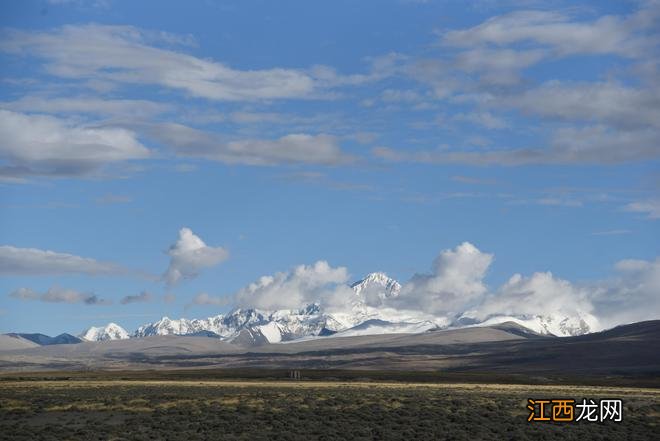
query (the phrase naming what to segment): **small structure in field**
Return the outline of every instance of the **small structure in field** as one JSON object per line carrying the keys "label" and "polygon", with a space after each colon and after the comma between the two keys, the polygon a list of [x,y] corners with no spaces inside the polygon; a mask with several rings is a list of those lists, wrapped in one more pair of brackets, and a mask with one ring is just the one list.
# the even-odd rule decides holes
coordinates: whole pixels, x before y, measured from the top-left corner
{"label": "small structure in field", "polygon": [[291,379],[296,380],[300,380],[301,378],[301,374],[299,370],[290,370],[288,373],[288,378]]}

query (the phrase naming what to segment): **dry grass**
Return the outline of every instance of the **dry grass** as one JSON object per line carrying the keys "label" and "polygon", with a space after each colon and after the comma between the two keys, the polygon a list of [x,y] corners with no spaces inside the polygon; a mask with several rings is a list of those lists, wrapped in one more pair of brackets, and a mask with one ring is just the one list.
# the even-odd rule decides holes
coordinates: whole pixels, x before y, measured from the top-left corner
{"label": "dry grass", "polygon": [[[96,379],[68,381],[5,381],[0,383],[0,438],[33,440],[86,439],[209,439],[248,440],[399,439],[653,439],[660,421],[660,389],[648,389],[581,386],[538,386],[483,384],[456,384],[290,381],[167,381]],[[527,422],[526,399],[531,398],[604,398],[619,397],[624,399],[624,421],[620,423],[531,424]]]}

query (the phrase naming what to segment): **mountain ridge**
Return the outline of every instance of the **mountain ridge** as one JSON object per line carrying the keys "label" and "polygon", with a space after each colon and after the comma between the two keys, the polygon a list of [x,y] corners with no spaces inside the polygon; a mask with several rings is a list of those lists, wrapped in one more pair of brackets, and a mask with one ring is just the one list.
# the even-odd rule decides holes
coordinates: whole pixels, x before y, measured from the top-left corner
{"label": "mountain ridge", "polygon": [[336,337],[344,335],[365,335],[383,333],[423,332],[433,329],[452,329],[473,326],[487,326],[507,322],[514,322],[539,334],[562,336],[580,335],[595,331],[597,327],[596,319],[588,314],[579,314],[568,316],[557,314],[514,316],[503,314],[490,315],[480,320],[466,312],[455,318],[429,315],[421,312],[392,308],[387,302],[399,298],[402,292],[402,284],[382,272],[373,272],[349,286],[355,295],[341,308],[327,308],[317,303],[310,303],[298,309],[266,310],[254,308],[237,308],[227,313],[203,318],[189,319],[185,318],[173,319],[165,316],[154,322],[143,324],[131,333],[113,323],[99,327],[91,327],[80,334],[80,338],[89,341],[98,341],[144,337],[158,335],[205,335],[229,341],[237,339],[255,344],[288,342],[303,338]]}

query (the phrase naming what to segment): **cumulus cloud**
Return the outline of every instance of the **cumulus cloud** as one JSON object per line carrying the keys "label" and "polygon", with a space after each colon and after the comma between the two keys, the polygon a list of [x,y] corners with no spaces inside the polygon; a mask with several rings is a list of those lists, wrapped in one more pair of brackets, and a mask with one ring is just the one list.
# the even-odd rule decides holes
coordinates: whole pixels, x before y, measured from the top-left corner
{"label": "cumulus cloud", "polygon": [[470,243],[465,242],[451,250],[445,250],[435,259],[431,274],[416,274],[406,283],[402,287],[400,296],[396,298],[396,303],[403,305],[408,309],[417,309],[434,313],[449,314],[456,314],[467,306],[473,303],[486,293],[487,289],[483,279],[493,260],[493,255],[482,252]]}
{"label": "cumulus cloud", "polygon": [[[491,289],[484,280],[494,258],[492,254],[483,252],[467,241],[453,249],[443,250],[434,261],[432,271],[427,274],[417,274],[403,284],[398,295],[383,297],[381,293],[356,294],[348,284],[348,273],[345,267],[331,267],[327,262],[319,261],[312,265],[301,265],[288,271],[262,277],[239,291],[233,297],[233,302],[239,307],[251,307],[268,310],[283,309],[296,309],[311,303],[318,303],[340,321],[355,314],[354,306],[367,315],[385,311],[388,317],[400,316],[412,321],[423,317],[448,325],[456,320],[470,318],[479,322],[500,318],[519,318],[523,320],[543,317],[554,332],[566,332],[562,327],[576,331],[588,329],[593,331],[635,321],[657,319],[660,312],[660,298],[656,295],[660,287],[660,258],[653,261],[637,260],[625,260],[616,264],[614,276],[606,279],[577,283],[558,277],[550,272],[536,272],[530,275],[515,274],[499,287]],[[229,297],[215,297],[202,293],[195,297],[193,304],[225,306]]]}
{"label": "cumulus cloud", "polygon": [[76,176],[87,175],[110,163],[146,158],[150,154],[149,150],[138,141],[135,132],[121,128],[104,128],[82,125],[76,122],[45,115],[31,115],[0,109],[0,158],[8,164],[0,168],[0,176],[17,177],[31,175],[62,176]]}
{"label": "cumulus cloud", "polygon": [[70,274],[101,275],[125,274],[127,270],[113,263],[99,261],[92,259],[69,254],[31,248],[20,248],[12,246],[0,246],[0,275],[7,276],[65,275]]}
{"label": "cumulus cloud", "polygon": [[576,287],[568,281],[555,277],[551,272],[537,272],[526,278],[520,274],[515,274],[503,285],[497,291],[490,294],[476,308],[476,317],[483,320],[492,315],[522,315],[527,316],[557,314],[564,316],[570,316],[590,314],[593,309],[589,299],[591,293],[589,289]]}
{"label": "cumulus cloud", "polygon": [[123,305],[134,303],[140,303],[149,302],[153,300],[153,295],[147,291],[143,291],[139,294],[135,295],[128,295],[124,297],[119,301]]}
{"label": "cumulus cloud", "polygon": [[[493,259],[492,255],[480,251],[473,245],[466,242],[451,250],[444,250],[435,261],[432,274],[417,274],[402,286],[400,295],[387,299],[377,295],[362,295],[359,299],[347,283],[349,279],[348,270],[344,267],[333,267],[324,261],[319,261],[312,265],[300,265],[288,271],[262,277],[237,292],[234,296],[235,302],[242,307],[253,307],[270,310],[299,308],[310,303],[318,303],[332,311],[344,311],[356,301],[364,301],[367,306],[389,308],[401,310],[416,310],[434,314],[451,314],[461,310],[467,305],[471,305],[487,292],[483,279]],[[215,304],[221,299],[204,296],[196,300]]]}
{"label": "cumulus cloud", "polygon": [[[528,276],[515,274],[499,288],[493,290],[486,286],[483,279],[492,259],[492,255],[482,253],[470,244],[463,244],[455,249],[443,251],[436,261],[434,274],[414,277],[403,286],[401,297],[393,299],[399,305],[404,304],[407,308],[451,317],[466,316],[482,321],[496,316],[529,317],[539,316],[565,318],[576,318],[585,322],[592,331],[607,328],[620,324],[659,318],[660,312],[660,299],[657,294],[660,289],[660,260],[622,260],[615,265],[616,275],[597,281],[576,283],[558,277],[549,272],[538,272]],[[406,297],[411,297],[415,300],[411,302]]]}
{"label": "cumulus cloud", "polygon": [[287,272],[279,272],[271,276],[264,276],[239,291],[234,295],[238,306],[247,306],[265,309],[286,309],[297,308],[308,303],[319,302],[324,304],[333,305],[340,303],[344,300],[343,295],[349,292],[350,288],[345,285],[348,281],[348,273],[345,267],[333,267],[324,261],[319,261],[312,265],[300,265]]}
{"label": "cumulus cloud", "polygon": [[46,292],[40,293],[28,288],[20,288],[10,293],[10,297],[21,300],[37,301],[53,303],[66,303],[70,304],[79,303],[87,305],[108,305],[112,303],[108,300],[103,299],[92,293],[85,293],[70,289],[64,289],[57,287],[51,287]]}
{"label": "cumulus cloud", "polygon": [[182,279],[188,279],[196,277],[202,269],[215,266],[227,259],[230,253],[224,248],[207,246],[202,239],[194,234],[190,228],[182,228],[179,232],[179,238],[169,249],[167,253],[170,257],[170,263],[168,268],[163,277],[167,284],[171,286],[177,283]]}

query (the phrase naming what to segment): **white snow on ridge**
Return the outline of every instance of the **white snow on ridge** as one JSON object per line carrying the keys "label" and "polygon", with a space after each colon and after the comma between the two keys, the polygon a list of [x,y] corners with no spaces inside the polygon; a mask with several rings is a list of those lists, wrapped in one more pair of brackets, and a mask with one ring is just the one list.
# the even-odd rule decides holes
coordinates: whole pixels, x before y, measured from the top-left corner
{"label": "white snow on ridge", "polygon": [[334,337],[343,337],[382,334],[415,333],[420,333],[428,331],[432,329],[437,329],[437,325],[432,322],[427,321],[414,323],[408,323],[404,322],[400,323],[392,323],[380,320],[370,320],[359,325],[337,333],[331,336]]}
{"label": "white snow on ridge", "polygon": [[369,274],[363,279],[351,285],[357,296],[366,299],[370,296],[374,296],[383,300],[383,299],[396,297],[400,294],[401,286],[397,281],[391,278],[384,273],[379,272]]}
{"label": "white snow on ridge", "polygon": [[262,333],[270,343],[278,343],[282,341],[282,337],[279,326],[274,322],[269,322],[268,324],[256,327]]}
{"label": "white snow on ridge", "polygon": [[395,309],[388,300],[398,297],[401,292],[401,285],[383,273],[371,273],[351,286],[355,294],[342,308],[325,309],[321,305],[312,303],[301,308],[271,311],[247,308],[239,308],[228,313],[201,319],[172,319],[164,317],[155,322],[142,325],[131,335],[118,325],[111,323],[104,327],[91,327],[79,337],[89,341],[97,341],[145,337],[157,335],[187,335],[209,331],[226,341],[238,341],[242,344],[284,343],[306,339],[378,334],[405,333],[419,333],[434,329],[458,328],[470,326],[486,326],[499,324],[507,321],[516,323],[540,334],[563,336],[579,335],[598,330],[598,321],[593,315],[586,313],[563,314],[558,312],[544,315],[495,315],[479,320],[477,312],[466,312],[461,316],[438,316],[416,310]]}
{"label": "white snow on ridge", "polygon": [[598,321],[590,314],[580,314],[567,317],[555,315],[540,315],[524,317],[502,315],[489,318],[484,321],[470,326],[489,326],[499,324],[506,322],[513,322],[527,328],[540,334],[562,337],[582,335],[598,329]]}
{"label": "white snow on ridge", "polygon": [[91,327],[81,333],[78,337],[86,341],[100,341],[115,340],[128,339],[130,336],[128,332],[120,326],[114,323],[110,323],[105,326],[99,327]]}

